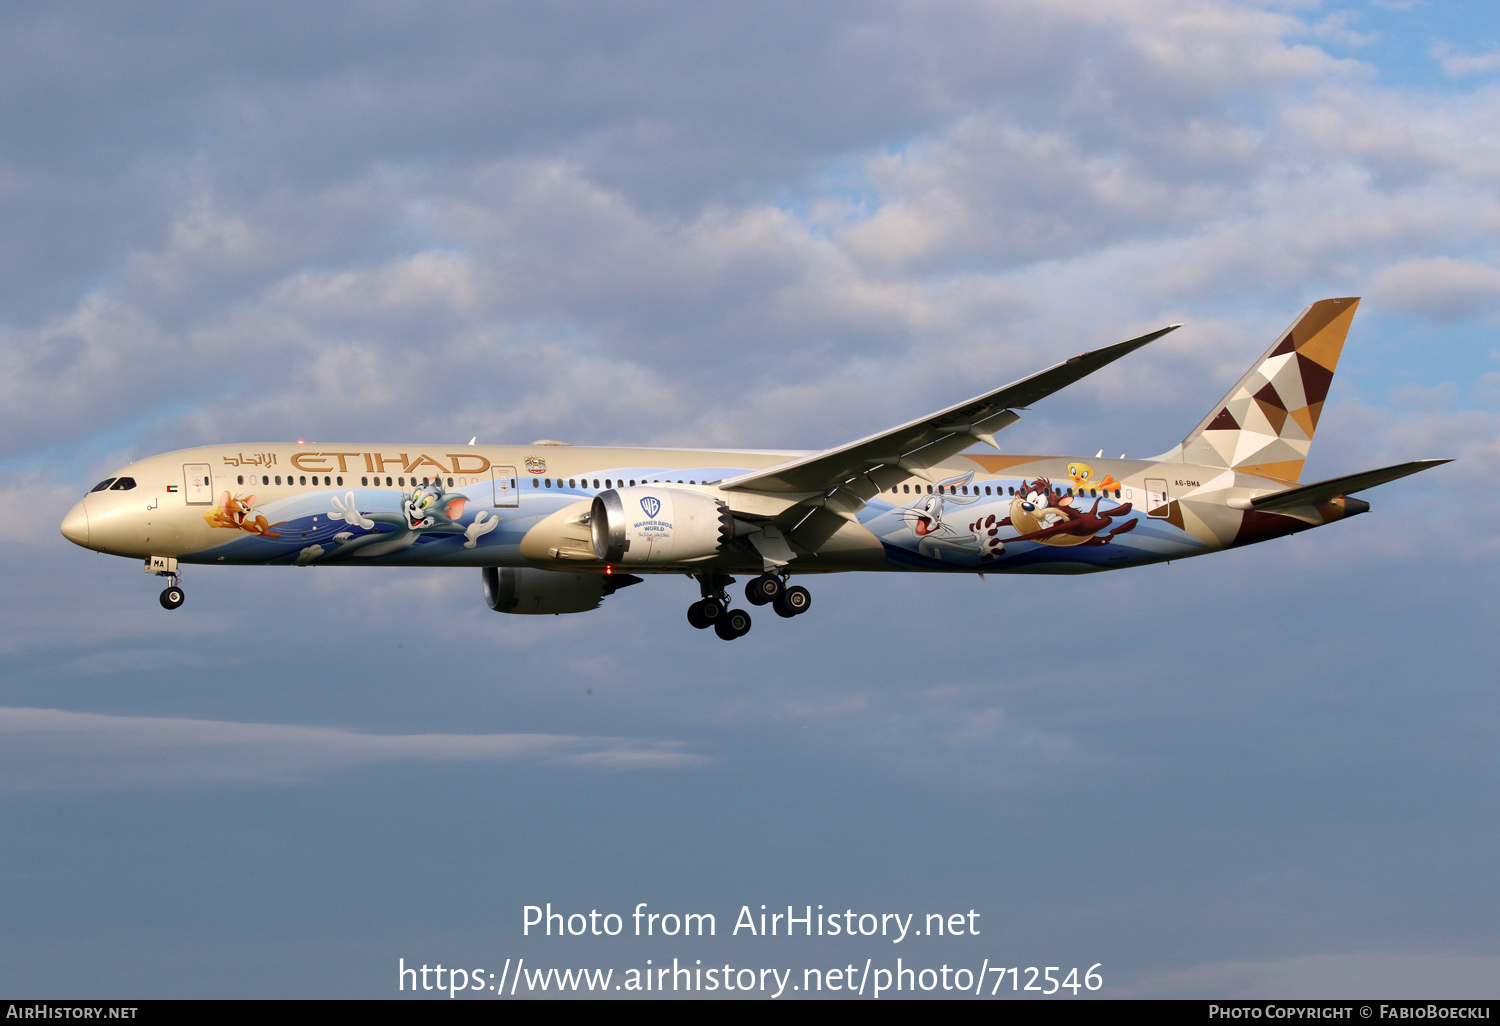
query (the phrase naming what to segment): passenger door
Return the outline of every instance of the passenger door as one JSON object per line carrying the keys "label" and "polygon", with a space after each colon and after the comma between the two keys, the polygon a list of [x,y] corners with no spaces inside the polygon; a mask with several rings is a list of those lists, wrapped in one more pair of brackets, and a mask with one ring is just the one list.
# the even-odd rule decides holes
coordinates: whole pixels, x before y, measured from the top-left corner
{"label": "passenger door", "polygon": [[186,503],[190,505],[210,505],[213,501],[211,478],[211,467],[207,464],[186,464],[184,468],[184,495]]}
{"label": "passenger door", "polygon": [[1147,492],[1147,512],[1149,517],[1158,518],[1167,518],[1170,514],[1170,506],[1167,488],[1167,482],[1163,479],[1147,479],[1145,483]]}
{"label": "passenger door", "polygon": [[516,468],[512,466],[499,466],[491,465],[494,501],[495,507],[509,507],[514,508],[519,506],[519,492]]}

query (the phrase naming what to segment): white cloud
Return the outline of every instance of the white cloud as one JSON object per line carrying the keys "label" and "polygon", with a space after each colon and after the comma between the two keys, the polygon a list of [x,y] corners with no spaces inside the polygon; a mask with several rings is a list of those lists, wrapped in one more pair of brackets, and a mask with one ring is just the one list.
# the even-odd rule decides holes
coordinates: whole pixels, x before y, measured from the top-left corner
{"label": "white cloud", "polygon": [[1439,63],[1445,75],[1451,78],[1457,78],[1490,73],[1500,68],[1500,49],[1489,51],[1481,54],[1467,55],[1453,53],[1448,44],[1440,42],[1433,47],[1432,55]]}
{"label": "white cloud", "polygon": [[295,783],[354,768],[387,762],[477,762],[503,764],[534,763],[599,770],[674,769],[704,762],[678,742],[541,734],[437,734],[382,735],[337,728],[192,719],[91,714],[51,709],[0,708],[0,789],[15,791],[125,787]]}

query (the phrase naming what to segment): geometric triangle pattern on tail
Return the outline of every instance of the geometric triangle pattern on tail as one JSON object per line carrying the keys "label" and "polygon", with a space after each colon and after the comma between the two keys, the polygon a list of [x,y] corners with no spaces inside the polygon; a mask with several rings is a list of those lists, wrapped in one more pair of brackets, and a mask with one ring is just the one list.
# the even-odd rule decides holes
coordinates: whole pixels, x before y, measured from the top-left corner
{"label": "geometric triangle pattern on tail", "polygon": [[1358,301],[1353,297],[1318,301],[1306,310],[1183,442],[1179,450],[1185,463],[1232,468],[1293,483],[1298,482]]}

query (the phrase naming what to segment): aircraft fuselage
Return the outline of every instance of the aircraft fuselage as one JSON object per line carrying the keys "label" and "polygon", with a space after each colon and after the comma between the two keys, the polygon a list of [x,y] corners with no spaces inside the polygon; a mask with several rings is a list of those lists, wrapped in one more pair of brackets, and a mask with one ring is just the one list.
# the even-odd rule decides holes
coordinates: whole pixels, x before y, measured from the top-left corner
{"label": "aircraft fuselage", "polygon": [[[721,493],[715,483],[801,455],[784,451],[739,452],[563,446],[286,445],[204,446],[156,456],[124,466],[67,514],[62,533],[83,547],[130,558],[170,557],[184,564],[526,566],[601,573],[610,565],[593,550],[586,526],[557,515],[576,507],[581,515],[603,491],[667,489],[732,501],[740,523],[737,540],[711,554],[630,563],[631,572],[762,572],[764,559],[744,538],[808,497],[795,493]],[[1286,483],[1222,468],[1142,460],[973,454],[953,458],[878,493],[815,553],[791,553],[787,572],[896,571],[1081,573],[1182,558],[1314,527],[1359,511],[1345,502],[1323,502],[1270,514],[1232,508],[1228,503],[1283,489]],[[435,518],[411,507],[422,498],[434,499]]]}

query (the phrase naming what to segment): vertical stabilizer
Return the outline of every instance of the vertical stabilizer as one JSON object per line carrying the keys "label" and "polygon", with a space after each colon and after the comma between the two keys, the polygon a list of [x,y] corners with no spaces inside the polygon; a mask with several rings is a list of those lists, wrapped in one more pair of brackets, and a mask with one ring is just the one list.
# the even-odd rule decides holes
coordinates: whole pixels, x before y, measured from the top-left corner
{"label": "vertical stabilizer", "polygon": [[1164,456],[1188,463],[1231,468],[1294,483],[1298,482],[1359,298],[1324,299],[1311,305],[1174,451]]}

